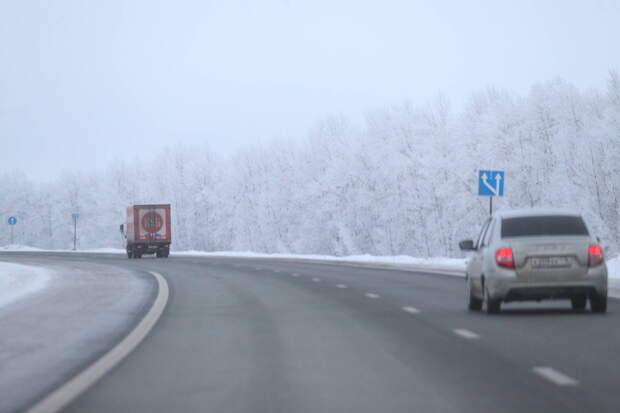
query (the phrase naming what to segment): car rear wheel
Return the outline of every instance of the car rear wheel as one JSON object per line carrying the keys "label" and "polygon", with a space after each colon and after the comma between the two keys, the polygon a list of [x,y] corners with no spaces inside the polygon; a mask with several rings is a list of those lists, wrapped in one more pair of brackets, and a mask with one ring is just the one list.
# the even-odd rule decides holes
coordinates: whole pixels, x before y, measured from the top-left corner
{"label": "car rear wheel", "polygon": [[501,300],[491,298],[487,289],[485,289],[484,300],[485,307],[487,314],[496,314],[500,312],[501,308]]}
{"label": "car rear wheel", "polygon": [[590,297],[590,305],[592,312],[597,313],[605,313],[607,310],[607,296],[606,294],[604,295],[595,295]]}
{"label": "car rear wheel", "polygon": [[469,280],[467,280],[466,283],[466,291],[468,303],[468,309],[471,311],[480,311],[482,308],[483,301],[474,295],[472,289],[471,290],[471,285]]}
{"label": "car rear wheel", "polygon": [[572,309],[576,311],[582,311],[586,308],[587,301],[585,296],[580,296],[578,297],[572,297],[571,300]]}

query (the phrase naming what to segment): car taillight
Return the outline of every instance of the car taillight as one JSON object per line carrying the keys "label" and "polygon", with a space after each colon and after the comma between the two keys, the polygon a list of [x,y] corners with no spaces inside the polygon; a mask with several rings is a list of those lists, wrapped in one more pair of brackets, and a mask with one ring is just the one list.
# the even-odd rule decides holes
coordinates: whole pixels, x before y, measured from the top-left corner
{"label": "car taillight", "polygon": [[603,249],[601,246],[597,245],[591,245],[589,246],[588,255],[588,266],[591,267],[595,267],[603,263],[604,261]]}
{"label": "car taillight", "polygon": [[501,267],[513,269],[515,266],[513,257],[513,253],[511,248],[501,248],[496,251],[495,257],[496,259],[496,264]]}

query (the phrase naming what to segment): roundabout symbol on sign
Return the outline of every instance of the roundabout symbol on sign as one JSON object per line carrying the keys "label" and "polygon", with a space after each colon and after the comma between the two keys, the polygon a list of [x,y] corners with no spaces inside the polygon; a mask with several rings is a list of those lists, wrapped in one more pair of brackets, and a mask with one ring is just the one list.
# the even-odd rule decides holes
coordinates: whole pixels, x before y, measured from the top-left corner
{"label": "roundabout symbol on sign", "polygon": [[163,220],[160,214],[151,211],[143,215],[142,222],[142,228],[149,233],[156,233],[160,231],[163,225]]}

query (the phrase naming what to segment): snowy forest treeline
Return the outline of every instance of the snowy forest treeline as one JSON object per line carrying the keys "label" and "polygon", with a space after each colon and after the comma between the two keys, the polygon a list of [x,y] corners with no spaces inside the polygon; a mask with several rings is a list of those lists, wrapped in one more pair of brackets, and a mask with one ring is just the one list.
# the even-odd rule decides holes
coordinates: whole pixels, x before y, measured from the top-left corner
{"label": "snowy forest treeline", "polygon": [[527,95],[522,96],[490,88],[474,95],[463,109],[455,111],[442,96],[422,108],[405,103],[369,112],[361,126],[339,116],[317,123],[305,141],[282,141],[250,147],[224,159],[206,148],[169,147],[154,160],[112,163],[105,172],[87,175],[69,171],[51,185],[32,182],[21,172],[6,172],[0,175],[0,213],[4,221],[0,244],[9,244],[8,216],[15,215],[19,221],[15,229],[15,242],[42,248],[62,249],[72,247],[72,212],[80,212],[78,248],[124,247],[118,228],[127,205],[143,203],[172,203],[173,249],[180,250],[280,252],[346,255],[357,254],[431,256],[459,256],[458,240],[475,235],[488,212],[488,199],[477,196],[477,169],[505,169],[505,197],[495,203],[500,208],[544,206],[567,207],[583,212],[593,230],[613,254],[620,250],[620,78],[612,71],[603,90],[580,90],[566,81],[556,80],[533,86]]}

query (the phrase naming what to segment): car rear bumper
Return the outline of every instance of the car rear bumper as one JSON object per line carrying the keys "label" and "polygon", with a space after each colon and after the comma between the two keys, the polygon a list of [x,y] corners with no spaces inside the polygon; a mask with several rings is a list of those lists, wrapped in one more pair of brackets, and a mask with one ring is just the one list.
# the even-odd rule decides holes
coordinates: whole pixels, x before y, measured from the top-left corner
{"label": "car rear bumper", "polygon": [[552,299],[565,299],[577,296],[596,296],[607,295],[607,272],[605,268],[589,269],[588,275],[578,280],[536,281],[524,281],[520,279],[514,274],[508,274],[504,273],[501,277],[487,277],[487,286],[489,293],[493,298],[505,301],[518,301]]}
{"label": "car rear bumper", "polygon": [[598,291],[594,286],[555,286],[551,287],[524,287],[510,288],[502,300],[507,302],[514,301],[541,300],[550,299],[567,299],[578,296],[589,297],[600,295]]}

